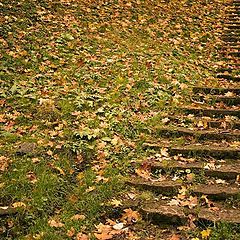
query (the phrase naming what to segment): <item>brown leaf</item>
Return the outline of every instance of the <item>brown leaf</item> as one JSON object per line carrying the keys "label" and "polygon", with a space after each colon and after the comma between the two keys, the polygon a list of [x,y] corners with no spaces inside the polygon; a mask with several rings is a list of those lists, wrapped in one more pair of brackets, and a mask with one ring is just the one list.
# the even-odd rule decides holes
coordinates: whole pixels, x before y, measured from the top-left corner
{"label": "brown leaf", "polygon": [[137,211],[133,211],[130,207],[129,209],[125,209],[124,212],[126,212],[122,215],[121,220],[123,221],[127,221],[128,224],[129,222],[129,224],[137,221],[141,218],[139,213]]}
{"label": "brown leaf", "polygon": [[71,219],[72,220],[85,220],[86,219],[85,215],[75,214],[77,215],[72,216]]}
{"label": "brown leaf", "polygon": [[79,232],[76,236],[75,240],[89,240],[89,238],[86,234],[80,233]]}
{"label": "brown leaf", "polygon": [[59,228],[64,226],[65,225],[61,222],[57,220],[52,219],[48,221],[49,226]]}
{"label": "brown leaf", "polygon": [[112,239],[113,235],[111,232],[112,231],[112,227],[108,225],[105,225],[101,223],[100,224],[96,226],[97,230],[97,233],[94,233],[94,236],[99,240],[105,240]]}
{"label": "brown leaf", "polygon": [[67,231],[67,236],[69,237],[73,237],[75,233],[75,230],[72,226],[71,229]]}
{"label": "brown leaf", "polygon": [[173,234],[169,240],[180,240],[180,236],[175,234]]}
{"label": "brown leaf", "polygon": [[4,156],[0,156],[0,171],[5,171],[6,170],[8,166],[10,161],[9,158],[8,158]]}

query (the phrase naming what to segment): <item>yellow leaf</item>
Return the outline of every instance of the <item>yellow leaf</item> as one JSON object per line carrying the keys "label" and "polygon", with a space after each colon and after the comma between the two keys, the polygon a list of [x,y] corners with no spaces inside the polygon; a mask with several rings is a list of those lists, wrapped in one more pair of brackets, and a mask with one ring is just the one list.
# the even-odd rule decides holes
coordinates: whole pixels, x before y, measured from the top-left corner
{"label": "yellow leaf", "polygon": [[203,239],[207,239],[210,235],[211,231],[211,229],[205,229],[207,230],[203,230],[201,233]]}
{"label": "yellow leaf", "polygon": [[123,204],[122,203],[120,200],[113,199],[110,203],[112,203],[110,204],[114,206],[117,207]]}
{"label": "yellow leaf", "polygon": [[15,208],[22,207],[24,207],[25,209],[26,205],[26,204],[22,202],[16,202],[11,205]]}

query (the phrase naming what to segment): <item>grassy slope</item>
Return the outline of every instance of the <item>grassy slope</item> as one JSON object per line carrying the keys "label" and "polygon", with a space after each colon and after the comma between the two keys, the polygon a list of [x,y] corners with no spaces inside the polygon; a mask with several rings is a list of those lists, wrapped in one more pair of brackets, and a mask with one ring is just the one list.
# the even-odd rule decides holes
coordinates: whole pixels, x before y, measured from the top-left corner
{"label": "grassy slope", "polygon": [[[188,93],[188,87],[212,76],[209,69],[216,54],[217,30],[213,27],[219,24],[219,14],[223,8],[222,1],[184,1],[113,1],[51,1],[47,0],[35,1],[4,0],[1,5],[2,10],[0,15],[1,27],[1,86],[0,95],[1,113],[0,117],[1,123],[1,206],[9,206],[14,203],[21,202],[27,206],[15,216],[2,217],[0,233],[4,239],[21,239],[26,235],[30,237],[43,232],[44,239],[67,239],[66,230],[73,226],[77,231],[91,232],[97,223],[111,214],[111,207],[107,202],[125,191],[121,179],[130,169],[130,161],[141,158],[145,153],[141,150],[140,143],[145,139],[148,125],[158,123],[158,118],[177,106],[182,94]],[[36,142],[36,149],[23,156],[15,155],[17,147],[24,142]],[[51,228],[48,223],[50,218],[59,219],[66,225],[61,228]],[[77,223],[69,218],[77,213],[86,215],[86,219]]]}

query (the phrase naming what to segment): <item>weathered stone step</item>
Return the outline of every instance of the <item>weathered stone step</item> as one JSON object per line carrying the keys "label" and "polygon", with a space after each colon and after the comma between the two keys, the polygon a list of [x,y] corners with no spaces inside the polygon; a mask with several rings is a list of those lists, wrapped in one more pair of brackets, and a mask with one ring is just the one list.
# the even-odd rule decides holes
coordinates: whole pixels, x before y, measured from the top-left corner
{"label": "weathered stone step", "polygon": [[230,44],[222,46],[222,49],[233,51],[239,51],[240,48],[239,43],[240,41],[236,42],[238,43],[233,42]]}
{"label": "weathered stone step", "polygon": [[187,211],[183,208],[185,207],[175,206],[171,206],[166,202],[161,201],[158,201],[154,202],[147,202],[140,207],[140,212],[149,220],[150,220],[156,224],[160,224],[164,223],[165,224],[167,223],[179,225],[185,225],[188,221],[188,214],[184,212]]}
{"label": "weathered stone step", "polygon": [[227,26],[231,25],[235,25],[240,26],[240,21],[227,21],[224,23],[224,27]]}
{"label": "weathered stone step", "polygon": [[217,74],[218,73],[223,73],[227,72],[230,73],[234,71],[239,71],[240,69],[240,68],[237,67],[235,68],[231,66],[225,66],[227,67],[223,67],[216,69]]}
{"label": "weathered stone step", "polygon": [[240,14],[239,10],[232,10],[230,11],[231,10],[227,11],[226,10],[225,19],[228,19],[230,17],[234,17],[238,18],[240,15]]}
{"label": "weathered stone step", "polygon": [[222,39],[224,41],[232,43],[233,42],[239,43],[240,41],[239,37],[237,36],[233,36],[229,35],[231,36],[222,36],[221,40]]}
{"label": "weathered stone step", "polygon": [[209,143],[207,146],[206,143],[203,145],[193,145],[195,144],[190,145],[175,147],[171,147],[169,151],[171,153],[170,154],[174,155],[181,154],[185,156],[209,156],[217,158],[228,158],[226,159],[235,158],[239,158],[240,156],[240,148],[229,147],[213,146],[213,144]]}
{"label": "weathered stone step", "polygon": [[223,126],[227,129],[240,129],[240,121],[223,121],[225,122],[216,120],[211,120],[209,121],[208,122],[208,126],[211,128],[223,128]]}
{"label": "weathered stone step", "polygon": [[229,106],[234,105],[240,104],[240,96],[232,96],[216,95],[199,95],[201,96],[195,95],[193,98],[193,102],[194,100],[198,101],[202,101],[207,103],[222,102]]}
{"label": "weathered stone step", "polygon": [[240,29],[240,25],[235,24],[231,22],[232,23],[225,24],[224,27],[230,29],[236,29],[236,30]]}
{"label": "weathered stone step", "polygon": [[237,209],[232,209],[218,208],[220,209],[216,211],[208,209],[209,208],[204,208],[200,210],[198,214],[198,219],[202,221],[202,220],[215,223],[218,222],[225,222],[235,224],[240,224],[240,211]]}
{"label": "weathered stone step", "polygon": [[226,21],[229,21],[234,22],[234,21],[238,22],[240,18],[240,15],[238,14],[227,14],[225,17]]}
{"label": "weathered stone step", "polygon": [[167,160],[169,161],[159,162],[155,162],[151,163],[151,167],[152,171],[155,171],[160,169],[167,172],[170,170],[175,171],[184,170],[190,169],[192,173],[192,171],[204,172],[205,176],[215,177],[223,179],[236,179],[237,177],[240,173],[240,164],[238,163],[230,164],[216,164],[218,163],[213,164],[206,162],[192,162],[192,163],[176,161],[177,160]]}
{"label": "weathered stone step", "polygon": [[240,27],[236,25],[225,25],[223,29],[223,31],[233,31],[239,33],[240,29]]}
{"label": "weathered stone step", "polygon": [[224,45],[230,47],[230,48],[233,47],[239,46],[239,40],[238,42],[234,42],[230,41],[232,42],[224,40]]}
{"label": "weathered stone step", "polygon": [[201,157],[213,157],[219,159],[236,159],[240,157],[240,147],[232,147],[226,146],[226,147],[219,145],[214,145],[214,143],[210,142],[204,142],[204,144],[194,144],[179,146],[170,146],[170,144],[165,144],[165,145],[157,143],[148,143],[146,142],[141,146],[145,149],[149,148],[152,149],[159,150],[163,148],[163,147],[167,147],[171,156],[176,156],[174,155],[182,154],[183,156],[192,157],[198,156]]}
{"label": "weathered stone step", "polygon": [[[190,191],[194,194],[202,196],[203,195],[205,195],[212,199],[216,199],[220,200],[229,198],[230,197],[238,197],[240,193],[240,189],[238,186],[231,184],[233,185],[221,185],[217,184],[213,185],[207,184],[201,184],[194,186],[190,186],[187,191]],[[130,179],[132,180],[126,181],[127,184],[146,189],[147,190],[152,191],[156,193],[166,195],[168,196],[175,195],[184,184],[178,183],[179,182],[169,180],[169,181],[163,180],[165,181],[158,181],[146,180],[142,178],[134,178],[134,177]]]}
{"label": "weathered stone step", "polygon": [[124,181],[129,185],[130,185],[143,188],[144,189],[156,192],[157,193],[167,195],[173,195],[177,193],[180,188],[181,188],[182,184],[177,182],[171,181],[155,181],[145,180],[141,178],[132,177],[131,179]]}
{"label": "weathered stone step", "polygon": [[225,222],[229,223],[240,224],[240,210],[231,208],[225,208],[219,204],[217,209],[212,208],[201,207],[197,210],[193,209],[189,209],[179,206],[170,206],[168,202],[159,201],[149,202],[146,201],[141,208],[141,212],[149,219],[151,219],[154,223],[158,224],[167,223],[172,223],[178,225],[183,225],[188,222],[189,214],[196,216],[195,224],[198,221],[203,221],[216,223],[217,222]]}
{"label": "weathered stone step", "polygon": [[200,184],[200,185],[193,187],[192,192],[198,195],[203,196],[201,195],[206,195],[210,198],[214,199],[223,200],[229,198],[238,198],[240,195],[240,189],[238,186],[234,185],[230,185],[224,186],[226,185],[216,185],[218,184],[212,185]]}
{"label": "weathered stone step", "polygon": [[220,78],[233,81],[239,82],[240,80],[240,76],[234,76],[227,74],[217,74],[216,77],[219,78]]}
{"label": "weathered stone step", "polygon": [[231,52],[226,52],[227,55],[236,57],[240,57],[240,52],[236,51],[229,51]]}
{"label": "weathered stone step", "polygon": [[180,108],[183,110],[183,111],[189,114],[195,114],[197,116],[207,116],[212,117],[216,116],[218,117],[231,116],[235,116],[240,117],[240,110],[232,109],[221,109],[201,108],[189,107]]}
{"label": "weathered stone step", "polygon": [[203,125],[205,124],[205,127],[203,126],[202,127],[206,128],[210,128],[229,129],[240,129],[240,121],[236,120],[228,120],[215,118],[211,118],[205,117],[207,118],[201,117],[190,117],[187,115],[180,115],[175,116],[169,116],[167,117],[169,120],[166,124],[172,123],[182,127],[183,125],[180,124],[184,124],[184,126],[191,124],[192,124],[192,126],[200,127],[202,126],[199,126],[199,122],[201,121]]}
{"label": "weathered stone step", "polygon": [[226,14],[224,19],[225,21],[229,21],[234,22],[234,21],[238,22],[240,18],[239,19],[240,15],[236,13],[229,13],[231,14]]}
{"label": "weathered stone step", "polygon": [[240,94],[240,88],[220,88],[204,87],[193,87],[192,89],[194,93],[198,93],[215,94],[223,94],[228,92],[232,92],[236,94]]}
{"label": "weathered stone step", "polygon": [[177,136],[175,137],[184,136],[193,136],[200,140],[206,139],[223,140],[221,139],[232,140],[240,140],[240,131],[238,130],[221,130],[223,129],[206,130],[192,129],[181,127],[159,127],[154,129],[156,133],[161,135],[162,136],[172,137]]}
{"label": "weathered stone step", "polygon": [[229,52],[228,55],[236,57],[240,57],[240,52]]}

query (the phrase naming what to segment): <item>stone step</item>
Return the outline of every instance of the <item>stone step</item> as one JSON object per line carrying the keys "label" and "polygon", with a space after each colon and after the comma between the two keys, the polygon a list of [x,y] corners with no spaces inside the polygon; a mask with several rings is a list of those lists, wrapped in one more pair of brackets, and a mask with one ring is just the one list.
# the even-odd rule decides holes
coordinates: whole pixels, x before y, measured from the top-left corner
{"label": "stone step", "polygon": [[216,69],[216,72],[219,73],[226,73],[224,72],[231,73],[235,71],[238,71],[239,73],[240,69],[240,68],[236,67],[238,68],[235,68],[231,66],[227,66],[223,67]]}
{"label": "stone step", "polygon": [[237,36],[223,36],[220,38],[224,41],[232,43],[233,42],[239,43],[240,41],[239,37]]}
{"label": "stone step", "polygon": [[227,54],[230,56],[239,57],[240,57],[240,52],[228,52]]}
{"label": "stone step", "polygon": [[228,22],[231,21],[229,22],[234,22],[234,21],[238,22],[240,18],[240,15],[238,14],[228,14],[225,16],[225,20]]}
{"label": "stone step", "polygon": [[224,121],[224,124],[223,121],[215,120],[211,120],[209,121],[208,122],[208,126],[211,128],[223,128],[224,125],[226,129],[240,129],[240,121]]}
{"label": "stone step", "polygon": [[189,114],[195,114],[197,116],[203,116],[216,117],[235,116],[240,117],[240,110],[232,109],[219,109],[203,108],[189,107],[180,108],[183,109],[181,110]]}
{"label": "stone step", "polygon": [[239,46],[239,42],[232,42],[224,40],[224,45],[231,48],[231,47],[235,47]]}
{"label": "stone step", "polygon": [[226,31],[229,32],[234,32],[239,33],[240,31],[240,27],[233,25],[226,25],[225,27],[224,25],[223,31],[226,32]]}
{"label": "stone step", "polygon": [[204,144],[193,144],[178,146],[170,146],[170,144],[162,144],[150,142],[145,142],[147,143],[143,143],[142,147],[145,149],[149,149],[160,150],[164,147],[168,148],[170,155],[173,156],[180,154],[187,157],[197,157],[195,156],[204,157],[213,157],[217,159],[236,159],[240,157],[240,147],[232,147],[227,144],[224,146],[210,142],[204,142]]}
{"label": "stone step", "polygon": [[218,140],[224,140],[222,139],[229,140],[240,140],[240,131],[238,130],[226,130],[220,129],[206,130],[192,129],[181,127],[158,127],[154,129],[154,132],[161,135],[162,136],[172,137],[187,136],[192,136],[198,139],[199,140],[209,139]]}
{"label": "stone step", "polygon": [[170,171],[169,170],[173,171],[186,170],[191,170],[191,172],[204,172],[205,176],[215,177],[223,179],[236,179],[239,174],[240,176],[240,163],[223,163],[225,164],[220,163],[218,164],[216,159],[216,163],[214,164],[210,162],[196,161],[198,162],[184,162],[173,160],[164,160],[164,162],[155,162],[151,163],[151,167],[152,171],[155,171],[160,169],[166,172]]}
{"label": "stone step", "polygon": [[235,24],[231,22],[232,23],[225,24],[224,26],[225,28],[239,30],[240,29],[240,25],[236,24]]}
{"label": "stone step", "polygon": [[133,186],[138,187],[151,191],[153,191],[159,194],[169,195],[173,195],[177,194],[178,190],[182,187],[182,184],[177,182],[169,181],[163,181],[159,182],[155,181],[145,180],[141,178],[132,177],[131,179],[125,181],[126,184]]}
{"label": "stone step", "polygon": [[[179,115],[175,116],[170,116],[166,117],[170,120],[165,124],[170,124],[168,123],[174,124],[181,127],[190,125],[194,127],[198,127],[199,129],[199,123],[201,120],[202,124],[206,124],[205,130],[206,129],[210,128],[227,129],[240,129],[240,122],[239,120],[227,119],[210,118],[206,117],[207,118],[201,117],[190,117],[187,115]],[[183,124],[185,125],[180,125]]]}
{"label": "stone step", "polygon": [[213,157],[223,159],[229,159],[233,158],[235,159],[240,157],[240,148],[231,147],[227,147],[215,146],[214,145],[210,143],[207,146],[206,143],[203,145],[198,145],[194,144],[183,146],[175,147],[171,147],[169,151],[171,155],[174,155],[181,154],[185,156],[198,156]]}
{"label": "stone step", "polygon": [[[229,185],[211,184],[200,184],[193,186],[189,186],[188,191],[190,191],[192,194],[200,196],[205,195],[212,199],[223,200],[231,197],[235,198],[239,197],[240,192],[240,188],[237,186],[233,184]],[[158,194],[162,194],[168,196],[176,195],[178,192],[185,184],[180,183],[176,181],[167,180],[161,181],[146,180],[142,178],[137,178],[133,177],[128,181],[126,181],[126,183],[132,186],[142,188],[149,191],[152,191]]]}
{"label": "stone step", "polygon": [[186,211],[184,207],[176,206],[171,206],[166,202],[161,201],[157,201],[155,202],[147,202],[143,204],[144,205],[140,207],[140,211],[144,217],[156,224],[161,224],[162,226],[162,223],[166,224],[166,223],[170,224],[183,225],[187,224],[188,220],[188,214],[184,212]]}
{"label": "stone step", "polygon": [[232,92],[236,94],[239,94],[240,96],[240,88],[220,88],[208,87],[204,87],[198,86],[200,87],[194,87],[192,88],[193,92],[194,93],[198,93],[215,94],[223,94],[228,92]]}
{"label": "stone step", "polygon": [[192,190],[193,193],[201,196],[204,195],[208,196],[208,198],[220,200],[224,200],[228,198],[238,198],[240,195],[240,190],[239,186],[233,184],[231,185],[222,185],[218,184],[212,185],[201,184],[193,187]]}
{"label": "stone step", "polygon": [[189,217],[193,215],[196,217],[195,224],[197,221],[204,222],[210,222],[214,223],[221,222],[225,222],[235,224],[240,224],[240,210],[232,208],[226,208],[217,203],[218,208],[213,208],[201,207],[196,210],[194,209],[187,209],[186,207],[176,206],[170,206],[168,202],[159,201],[155,201],[149,202],[146,201],[140,208],[142,213],[146,218],[150,220],[156,224],[169,223],[179,225],[183,225],[187,224]]}
{"label": "stone step", "polygon": [[193,101],[199,101],[212,104],[213,103],[218,102],[222,102],[229,106],[234,105],[240,104],[240,96],[231,96],[217,95],[196,95],[193,97]]}
{"label": "stone step", "polygon": [[224,28],[226,26],[233,25],[240,26],[240,21],[226,21],[224,24]]}
{"label": "stone step", "polygon": [[233,81],[239,82],[240,80],[240,76],[233,76],[229,74],[217,74],[216,77],[219,78],[220,78]]}

